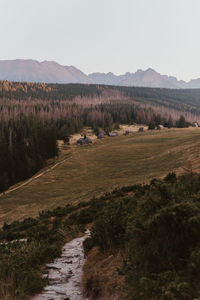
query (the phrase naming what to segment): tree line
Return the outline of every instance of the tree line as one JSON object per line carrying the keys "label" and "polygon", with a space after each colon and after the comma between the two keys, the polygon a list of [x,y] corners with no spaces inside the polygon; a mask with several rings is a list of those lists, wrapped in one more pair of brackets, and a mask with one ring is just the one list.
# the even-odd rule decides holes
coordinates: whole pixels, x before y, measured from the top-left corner
{"label": "tree line", "polygon": [[20,82],[0,81],[0,98],[23,100],[34,99],[59,100],[73,100],[78,97],[84,97],[91,98],[109,96],[115,99],[117,93],[122,99],[123,97],[141,104],[145,104],[164,107],[174,109],[180,111],[186,111],[196,115],[200,115],[200,89],[172,89],[156,88],[134,87],[124,87],[90,84],[52,84],[24,82]]}
{"label": "tree line", "polygon": [[0,191],[2,192],[12,185],[19,181],[24,180],[30,177],[45,165],[46,160],[58,154],[58,151],[56,141],[56,130],[48,123],[43,123],[32,117],[28,118],[24,116],[17,120],[10,120],[9,123],[0,121]]}
{"label": "tree line", "polygon": [[[7,82],[0,82],[0,191],[3,191],[16,182],[23,180],[31,176],[45,165],[46,160],[58,154],[56,143],[57,139],[68,140],[70,135],[80,132],[84,126],[90,126],[97,135],[102,128],[108,133],[113,129],[118,128],[119,124],[132,124],[134,123],[147,125],[149,129],[153,129],[160,124],[167,127],[186,127],[192,122],[197,121],[196,116],[190,113],[171,109],[163,106],[158,107],[136,102],[130,99],[115,87],[97,86],[69,85],[53,85],[26,83],[12,83]],[[52,99],[52,97],[57,95],[59,99]],[[42,97],[40,98],[32,98],[33,95]]]}

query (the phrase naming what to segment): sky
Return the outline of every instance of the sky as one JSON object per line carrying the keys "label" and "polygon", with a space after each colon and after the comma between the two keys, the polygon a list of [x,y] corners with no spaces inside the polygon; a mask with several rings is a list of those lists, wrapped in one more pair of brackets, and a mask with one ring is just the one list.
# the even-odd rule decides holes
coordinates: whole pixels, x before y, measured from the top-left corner
{"label": "sky", "polygon": [[63,65],[74,65],[85,73],[100,72],[112,72],[116,74],[121,74],[127,72],[134,72],[138,69],[146,69],[150,67],[163,74],[171,75],[187,81],[193,78],[200,78],[200,0],[194,0],[0,0],[0,60],[13,59],[35,59],[39,61],[49,60],[58,62]]}

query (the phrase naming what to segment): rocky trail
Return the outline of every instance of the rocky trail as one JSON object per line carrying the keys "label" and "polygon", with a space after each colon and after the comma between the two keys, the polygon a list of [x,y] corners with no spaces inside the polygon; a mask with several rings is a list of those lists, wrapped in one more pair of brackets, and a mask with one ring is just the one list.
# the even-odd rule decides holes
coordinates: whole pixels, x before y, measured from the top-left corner
{"label": "rocky trail", "polygon": [[46,265],[48,281],[49,281],[48,285],[43,289],[42,293],[37,295],[32,298],[32,300],[82,300],[84,299],[81,288],[82,269],[84,261],[83,242],[89,235],[89,230],[83,237],[77,238],[68,243],[67,242],[63,248],[61,257],[54,260],[54,262]]}

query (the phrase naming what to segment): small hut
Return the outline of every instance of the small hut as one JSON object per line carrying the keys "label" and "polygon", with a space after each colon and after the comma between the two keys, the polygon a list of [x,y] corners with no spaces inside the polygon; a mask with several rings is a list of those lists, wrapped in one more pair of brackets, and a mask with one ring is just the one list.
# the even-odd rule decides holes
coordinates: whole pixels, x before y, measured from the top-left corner
{"label": "small hut", "polygon": [[104,138],[104,134],[100,133],[98,135],[98,139],[103,139]]}
{"label": "small hut", "polygon": [[98,138],[99,139],[100,139],[104,138],[106,134],[105,131],[101,131],[100,133],[99,131]]}
{"label": "small hut", "polygon": [[77,144],[80,145],[86,144],[85,143],[84,138],[81,138],[77,140]]}
{"label": "small hut", "polygon": [[77,145],[82,145],[91,144],[92,142],[92,140],[88,137],[84,137],[86,138],[81,138],[77,141]]}
{"label": "small hut", "polygon": [[109,133],[110,138],[111,137],[115,137],[118,136],[118,133],[116,132],[113,132]]}
{"label": "small hut", "polygon": [[128,135],[132,133],[132,131],[130,130],[126,130],[125,133],[125,135]]}
{"label": "small hut", "polygon": [[157,131],[158,130],[164,129],[164,126],[162,125],[158,125],[157,127]]}
{"label": "small hut", "polygon": [[87,144],[91,144],[92,142],[91,138],[87,137],[84,139],[86,145]]}

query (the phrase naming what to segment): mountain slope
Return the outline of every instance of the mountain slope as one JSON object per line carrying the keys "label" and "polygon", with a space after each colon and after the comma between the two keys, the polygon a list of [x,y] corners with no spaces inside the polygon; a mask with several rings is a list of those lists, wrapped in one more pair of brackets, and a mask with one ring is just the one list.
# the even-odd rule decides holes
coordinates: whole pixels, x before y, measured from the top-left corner
{"label": "mountain slope", "polygon": [[0,61],[0,80],[22,81],[35,82],[58,83],[90,83],[86,75],[74,67],[62,66],[55,62],[51,62],[45,61],[41,63],[35,60],[10,60],[12,61],[6,60],[8,61]]}
{"label": "mountain slope", "polygon": [[122,75],[116,75],[110,72],[108,73],[92,73],[88,75],[73,66],[63,66],[53,61],[47,61],[39,62],[35,60],[26,60],[18,59],[16,60],[0,60],[0,80],[21,81],[55,83],[71,83],[94,84],[114,85],[121,86],[128,86],[168,88],[173,89],[200,88],[200,79],[194,79],[188,82],[181,80],[180,81],[175,77],[163,75],[150,68],[146,70],[139,70],[134,73],[130,73],[128,72]]}
{"label": "mountain slope", "polygon": [[[134,73],[130,73],[128,72],[123,75],[121,75],[117,76],[112,73],[95,73],[91,74],[88,76],[93,83],[98,84],[107,84],[125,86],[151,87],[170,88],[187,88],[187,83],[183,81],[179,81],[174,77],[169,76],[160,74],[154,70],[150,68],[145,71],[141,70],[139,70]],[[197,83],[194,88],[198,87]],[[200,86],[200,81],[199,83],[199,88]]]}

